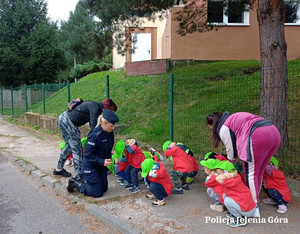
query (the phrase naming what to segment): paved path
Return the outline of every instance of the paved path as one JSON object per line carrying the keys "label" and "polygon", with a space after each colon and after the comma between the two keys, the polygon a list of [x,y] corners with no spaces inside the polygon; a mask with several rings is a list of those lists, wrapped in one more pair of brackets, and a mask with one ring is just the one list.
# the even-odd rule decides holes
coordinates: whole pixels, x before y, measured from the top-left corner
{"label": "paved path", "polygon": [[[98,220],[87,213],[84,209],[80,210],[70,203],[63,201],[66,199],[59,199],[53,195],[53,190],[46,187],[41,187],[32,179],[30,175],[24,175],[20,169],[7,160],[0,157],[0,188],[6,188],[1,190],[0,195],[0,233],[6,234],[13,233],[32,234],[45,233],[62,233],[66,234],[83,233],[111,233],[112,228],[102,223],[100,224]],[[72,212],[70,212],[70,208],[72,208]]]}
{"label": "paved path", "polygon": [[[85,197],[81,194],[76,193],[70,194],[66,192],[67,178],[56,177],[52,175],[52,170],[56,165],[59,154],[59,144],[61,140],[58,136],[49,136],[36,131],[13,125],[0,118],[0,157],[6,157],[26,170],[34,178],[55,190],[59,195],[84,205],[86,210],[100,219],[112,225],[122,233],[222,233],[226,232],[261,233],[281,233],[285,232],[294,233],[298,233],[300,226],[299,222],[300,208],[298,204],[292,201],[288,206],[289,210],[286,214],[280,214],[276,213],[276,207],[261,203],[260,207],[262,218],[249,220],[250,223],[246,227],[234,229],[226,226],[226,212],[220,213],[210,210],[209,207],[210,201],[205,191],[204,183],[205,176],[201,170],[196,178],[194,183],[190,185],[190,190],[181,195],[171,195],[165,199],[167,204],[162,207],[151,207],[151,201],[146,200],[145,196],[148,192],[145,186],[141,184],[142,189],[140,193],[132,195],[129,191],[124,189],[116,182],[118,178],[112,175],[108,175],[109,183],[109,188],[107,193],[101,198],[96,199],[89,197]],[[65,168],[73,173],[73,168]]]}

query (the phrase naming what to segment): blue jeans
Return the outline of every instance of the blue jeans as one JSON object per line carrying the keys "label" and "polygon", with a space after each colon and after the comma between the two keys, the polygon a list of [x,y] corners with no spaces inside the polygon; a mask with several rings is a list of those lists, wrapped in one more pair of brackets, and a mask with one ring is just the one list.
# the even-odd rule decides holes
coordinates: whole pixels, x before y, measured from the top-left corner
{"label": "blue jeans", "polygon": [[232,198],[226,196],[225,192],[223,195],[224,203],[224,204],[229,212],[234,216],[240,218],[243,216],[246,217],[252,217],[254,215],[256,207],[255,209],[255,206],[252,210],[245,212],[247,211],[242,211],[239,204],[235,202]]}
{"label": "blue jeans", "polygon": [[137,186],[139,185],[138,178],[138,174],[140,170],[141,172],[141,168],[137,168],[133,167],[130,165],[129,165],[126,170],[126,175],[128,183],[129,184],[131,184]]}
{"label": "blue jeans", "polygon": [[120,179],[127,180],[126,172],[124,171],[119,171],[121,172],[117,172],[117,175],[120,177],[122,178]]}
{"label": "blue jeans", "polygon": [[146,182],[150,188],[149,189],[151,193],[153,193],[156,198],[157,199],[159,200],[163,200],[164,197],[168,196],[167,193],[164,188],[162,184],[158,183],[152,182],[148,179],[148,175],[146,178]]}

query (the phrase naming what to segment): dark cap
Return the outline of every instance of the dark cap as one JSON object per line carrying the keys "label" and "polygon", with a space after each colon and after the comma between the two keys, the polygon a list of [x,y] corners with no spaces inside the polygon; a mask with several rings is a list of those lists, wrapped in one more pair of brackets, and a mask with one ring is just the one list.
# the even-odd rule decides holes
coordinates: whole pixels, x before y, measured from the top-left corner
{"label": "dark cap", "polygon": [[113,112],[111,110],[105,109],[104,108],[103,114],[103,118],[109,122],[113,124],[114,124],[119,121],[119,119],[117,115]]}

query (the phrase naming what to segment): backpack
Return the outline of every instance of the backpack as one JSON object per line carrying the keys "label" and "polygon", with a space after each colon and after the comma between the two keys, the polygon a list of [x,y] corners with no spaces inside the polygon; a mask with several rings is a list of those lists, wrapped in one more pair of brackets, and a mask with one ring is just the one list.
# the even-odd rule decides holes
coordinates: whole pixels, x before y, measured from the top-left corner
{"label": "backpack", "polygon": [[78,98],[74,99],[70,102],[68,104],[68,111],[71,111],[75,109],[75,107],[76,107],[82,103],[84,102],[81,98]]}

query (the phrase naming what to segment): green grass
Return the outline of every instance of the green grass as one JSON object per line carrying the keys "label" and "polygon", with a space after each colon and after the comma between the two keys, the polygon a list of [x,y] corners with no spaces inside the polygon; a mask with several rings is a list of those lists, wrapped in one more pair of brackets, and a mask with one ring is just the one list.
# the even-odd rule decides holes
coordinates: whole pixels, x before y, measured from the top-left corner
{"label": "green grass", "polygon": [[[211,145],[211,133],[205,122],[205,117],[213,111],[228,111],[232,112],[243,111],[259,114],[260,76],[260,62],[253,60],[247,61],[232,61],[184,64],[179,65],[174,69],[169,71],[174,74],[174,140],[186,144],[191,148],[198,158],[202,157],[206,152],[213,150],[219,152],[219,149],[213,149]],[[85,100],[93,100],[100,101],[106,98],[106,87],[105,78],[108,74],[110,78],[110,96],[118,105],[117,113],[120,119],[119,124],[127,126],[115,135],[119,139],[135,138],[145,146],[150,146],[161,150],[163,142],[169,138],[169,74],[150,76],[127,77],[122,71],[107,71],[88,75],[71,85],[71,99],[79,97]],[[285,160],[285,170],[296,170],[300,174],[299,141],[299,113],[300,61],[295,60],[288,63],[289,71],[289,101],[288,105],[289,115],[289,134],[292,152],[288,152],[289,157]],[[53,116],[57,116],[67,108],[67,88],[63,88],[46,100],[46,114]],[[43,109],[42,102],[30,106],[31,112],[42,113]]]}

